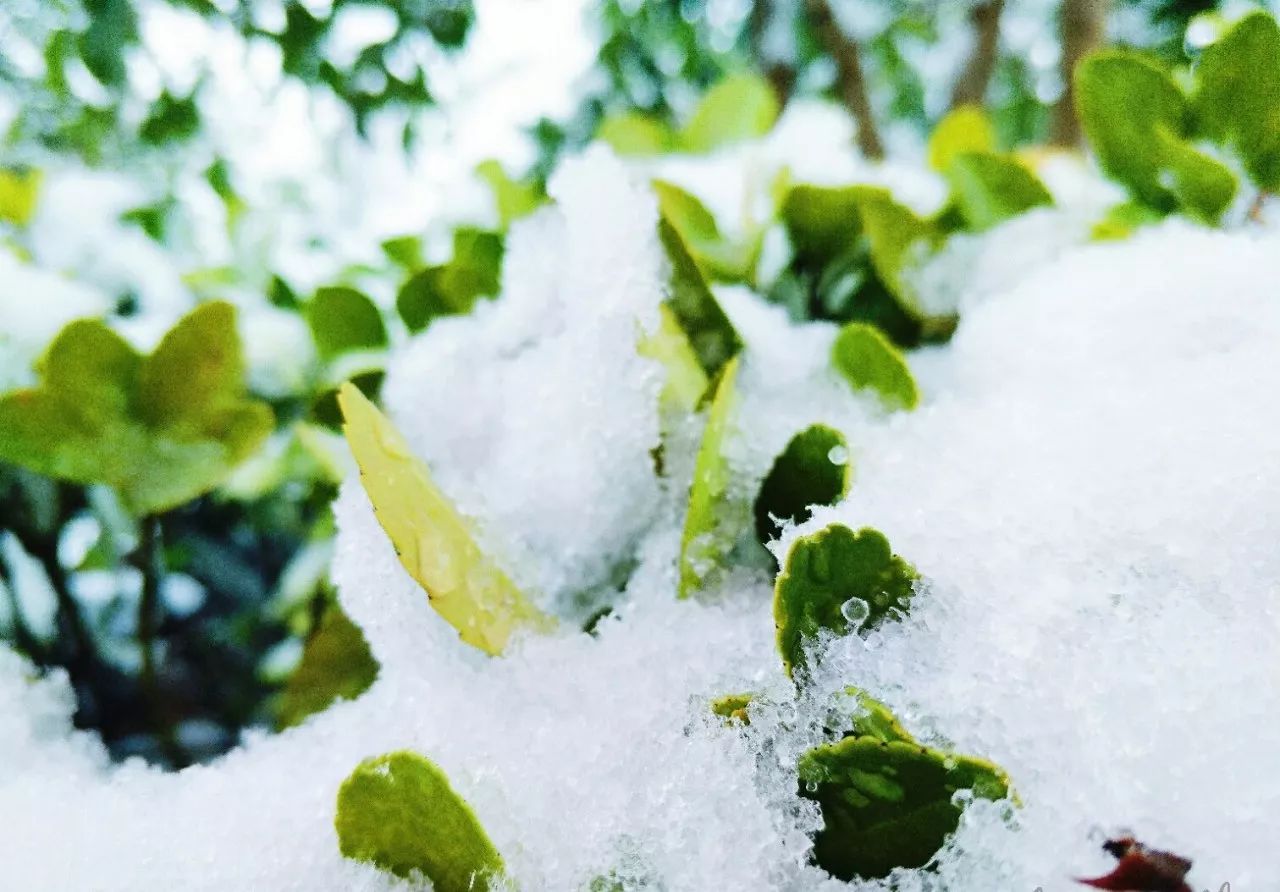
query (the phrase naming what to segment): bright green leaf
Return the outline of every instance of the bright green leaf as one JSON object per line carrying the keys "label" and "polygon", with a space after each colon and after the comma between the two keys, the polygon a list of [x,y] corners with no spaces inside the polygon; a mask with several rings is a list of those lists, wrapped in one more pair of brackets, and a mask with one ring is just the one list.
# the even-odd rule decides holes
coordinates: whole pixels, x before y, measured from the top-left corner
{"label": "bright green leaf", "polygon": [[1036,207],[1052,205],[1052,195],[1035,175],[1012,156],[987,153],[965,152],[952,157],[946,175],[953,199],[969,229],[982,231]]}
{"label": "bright green leaf", "polygon": [[546,203],[547,199],[544,193],[536,184],[512,179],[497,160],[487,160],[476,166],[476,174],[488,184],[492,191],[501,226],[504,231],[514,221],[528,215]]}
{"label": "bright green leaf", "polygon": [[659,306],[660,313],[659,326],[653,333],[641,339],[637,348],[640,355],[658,361],[667,373],[662,396],[663,401],[687,413],[696,410],[709,384],[709,379],[674,311],[667,303]]}
{"label": "bright green leaf", "polygon": [[815,837],[814,858],[818,865],[842,880],[885,877],[896,868],[918,868],[926,865],[957,829],[963,807],[952,800],[957,791],[968,790],[978,797],[996,801],[1009,795],[1008,779],[998,767],[981,759],[954,755],[911,742],[863,737],[851,737],[812,749],[802,756],[797,767],[804,795],[819,802],[825,824]]}
{"label": "bright green leaf", "polygon": [[329,360],[348,352],[378,349],[387,346],[388,334],[381,313],[371,299],[357,290],[346,287],[327,287],[319,289],[307,307],[307,317],[321,359]]}
{"label": "bright green leaf", "polygon": [[862,224],[869,241],[872,262],[880,278],[907,312],[927,323],[926,330],[931,333],[949,327],[949,320],[933,320],[921,306],[908,274],[925,260],[937,245],[941,235],[930,222],[922,219],[908,208],[896,202],[886,189],[863,187],[859,196]]}
{"label": "bright green leaf", "polygon": [[423,245],[421,237],[412,235],[405,235],[384,240],[380,245],[387,258],[400,267],[411,272],[418,270],[426,265],[424,258]]}
{"label": "bright green leaf", "polygon": [[995,131],[989,116],[980,106],[969,104],[953,108],[937,125],[930,137],[928,145],[928,161],[933,169],[944,174],[948,172],[952,163],[959,155],[967,153],[993,153],[996,147]]}
{"label": "bright green leaf", "polygon": [[1182,207],[1204,221],[1215,222],[1235,194],[1234,178],[1225,166],[1194,148],[1187,140],[1192,116],[1186,98],[1170,75],[1145,58],[1125,51],[1106,51],[1084,59],[1075,74],[1078,110],[1082,124],[1104,171],[1126,186],[1137,199],[1163,213]]}
{"label": "bright green leaf", "polygon": [[1224,35],[1205,50],[1195,69],[1196,88],[1191,100],[1198,134],[1213,141],[1230,145],[1238,153],[1249,176],[1259,188],[1269,191],[1280,191],[1280,27],[1268,13],[1257,11],[1241,19]]}
{"label": "bright green leaf", "polygon": [[878,329],[865,323],[853,322],[844,326],[837,335],[832,348],[832,364],[854,390],[871,390],[888,410],[913,409],[918,405],[919,395],[917,385],[903,356]]}
{"label": "bright green leaf", "polygon": [[431,761],[412,752],[401,751],[366,760],[360,764],[339,788],[335,826],[343,856],[370,863],[406,879],[416,871],[429,878],[436,892],[485,892],[503,887],[504,862],[468,804],[452,788],[443,772]]}
{"label": "bright green leaf", "polygon": [[672,150],[675,146],[675,136],[667,125],[658,119],[640,112],[630,111],[605,117],[596,133],[596,138],[605,142],[619,155],[626,157],[638,157],[658,155]]}
{"label": "bright green leaf", "polygon": [[20,227],[26,226],[34,215],[42,176],[39,170],[32,168],[0,168],[0,221],[5,221]]}
{"label": "bright green leaf", "polygon": [[466,520],[432,481],[425,464],[415,457],[393,424],[354,385],[344,383],[339,394],[345,433],[360,470],[361,480],[379,522],[392,541],[402,565],[425,590],[433,608],[457,630],[462,640],[492,655],[501,654],[513,633],[521,629],[547,630],[553,621],[534,606],[498,565],[482,552]]}
{"label": "bright green leaf", "polygon": [[1164,216],[1148,206],[1134,201],[1127,201],[1112,206],[1094,226],[1091,232],[1092,239],[1100,241],[1122,239],[1128,237],[1137,229],[1160,221]]}
{"label": "bright green leaf", "polygon": [[723,515],[730,482],[728,464],[723,452],[724,441],[730,430],[730,420],[738,402],[735,387],[738,361],[735,357],[724,366],[710,407],[708,419],[696,458],[688,508],[681,543],[678,594],[679,598],[687,598],[704,586],[733,543],[724,528]]}
{"label": "bright green leaf", "polygon": [[839,431],[822,424],[814,424],[795,435],[774,462],[763,482],[754,506],[756,533],[761,542],[765,543],[777,537],[782,522],[798,524],[810,519],[812,506],[834,504],[847,494],[852,477],[852,466],[846,439]]}
{"label": "bright green leaf", "polygon": [[277,725],[281,729],[297,725],[310,715],[321,712],[338,699],[354,699],[367,690],[376,678],[379,668],[360,629],[335,605],[330,605],[318,627],[306,643],[301,661],[287,682],[277,705]]}
{"label": "bright green leaf", "polygon": [[866,632],[909,606],[918,574],[908,562],[893,554],[887,539],[878,531],[866,527],[856,533],[838,523],[796,540],[791,546],[781,573],[776,578],[773,607],[778,647],[788,674],[804,662],[804,645],[825,629],[838,635]]}
{"label": "bright green leaf", "polygon": [[680,135],[681,146],[688,151],[697,153],[706,152],[737,142],[762,136],[771,129],[779,114],[779,104],[773,89],[767,80],[755,74],[745,73],[726,77],[707,91]]}
{"label": "bright green leaf", "polygon": [[690,255],[707,279],[736,282],[750,281],[760,250],[762,231],[741,242],[728,239],[721,233],[713,215],[695,196],[678,186],[662,180],[654,180],[652,184],[659,203],[661,217],[677,231]]}

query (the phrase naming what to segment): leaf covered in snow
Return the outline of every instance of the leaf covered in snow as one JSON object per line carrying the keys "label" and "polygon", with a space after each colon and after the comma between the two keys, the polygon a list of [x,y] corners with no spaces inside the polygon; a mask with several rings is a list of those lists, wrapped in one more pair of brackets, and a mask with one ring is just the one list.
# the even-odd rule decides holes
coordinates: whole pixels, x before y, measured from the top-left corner
{"label": "leaf covered in snow", "polygon": [[950,754],[909,741],[877,739],[873,737],[851,737],[812,749],[802,756],[797,767],[804,795],[819,802],[825,824],[815,837],[814,858],[819,865],[841,879],[884,877],[897,867],[912,868],[926,866],[958,826],[963,807],[952,799],[958,791],[971,790],[974,796],[996,801],[1009,793],[1008,779],[998,767],[981,759]]}
{"label": "leaf covered in snow", "polygon": [[910,564],[892,552],[887,538],[875,529],[865,528],[856,533],[844,525],[834,524],[815,533],[798,538],[792,545],[776,582],[773,606],[778,648],[788,675],[805,662],[804,645],[824,630],[840,635],[868,631],[897,611],[907,610],[918,574]]}
{"label": "leaf covered in snow", "polygon": [[466,520],[432,481],[425,464],[415,457],[394,425],[353,385],[345,384],[338,395],[344,418],[344,431],[360,469],[360,477],[379,522],[392,541],[402,565],[425,590],[435,611],[456,629],[463,641],[492,655],[501,654],[512,634],[521,629],[546,630],[553,621],[536,608],[496,563],[481,550]]}

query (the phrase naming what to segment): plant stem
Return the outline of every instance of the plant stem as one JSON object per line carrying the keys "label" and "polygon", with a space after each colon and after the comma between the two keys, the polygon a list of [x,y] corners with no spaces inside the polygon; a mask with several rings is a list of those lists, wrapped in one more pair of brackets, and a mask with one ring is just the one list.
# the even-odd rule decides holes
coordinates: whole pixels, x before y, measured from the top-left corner
{"label": "plant stem", "polygon": [[142,574],[142,586],[137,619],[137,634],[141,657],[140,686],[152,719],[154,731],[165,754],[174,767],[182,767],[186,762],[185,757],[178,745],[160,684],[156,656],[156,639],[161,620],[160,586],[166,573],[163,549],[163,532],[159,515],[148,515],[141,520],[141,537],[135,556],[135,565]]}
{"label": "plant stem", "polygon": [[987,0],[974,5],[970,12],[970,21],[974,35],[974,47],[953,90],[951,108],[966,104],[982,104],[998,58],[999,30],[1000,19],[1004,6],[1004,0]]}
{"label": "plant stem", "polygon": [[31,631],[26,621],[13,581],[12,573],[7,561],[0,554],[0,582],[5,588],[9,599],[14,642],[18,649],[32,660],[37,666],[44,666],[47,662],[44,650]]}
{"label": "plant stem", "polygon": [[1083,143],[1083,135],[1075,107],[1074,72],[1079,61],[1104,42],[1106,27],[1106,20],[1111,0],[1063,0],[1060,23],[1062,48],[1061,73],[1065,86],[1064,92],[1053,109],[1050,143],[1066,147],[1080,147]]}
{"label": "plant stem", "polygon": [[58,558],[56,538],[27,538],[22,544],[41,566],[55,595],[62,632],[70,639],[74,649],[73,657],[69,662],[72,667],[93,665],[97,659],[96,648],[74,597],[71,592],[68,577]]}
{"label": "plant stem", "polygon": [[882,159],[885,153],[868,97],[866,81],[857,44],[846,35],[835,18],[828,0],[807,0],[808,14],[822,47],[837,65],[837,87],[841,100],[855,120],[857,127],[857,143],[863,154],[874,161]]}

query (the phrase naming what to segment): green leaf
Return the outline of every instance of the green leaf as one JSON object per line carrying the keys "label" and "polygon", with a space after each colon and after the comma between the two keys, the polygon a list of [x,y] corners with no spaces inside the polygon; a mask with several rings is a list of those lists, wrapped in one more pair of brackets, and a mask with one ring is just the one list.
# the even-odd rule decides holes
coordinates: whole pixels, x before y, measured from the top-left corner
{"label": "green leaf", "polygon": [[321,712],[338,699],[354,699],[370,687],[377,676],[379,668],[361,631],[337,605],[330,605],[317,628],[306,643],[301,661],[287,682],[277,704],[276,715],[278,730],[299,724],[310,715]]}
{"label": "green leaf", "polygon": [[728,361],[741,350],[742,342],[731,322],[711,292],[676,228],[664,219],[660,219],[658,229],[659,237],[671,266],[668,297],[665,303],[677,319],[708,378],[717,376]]}
{"label": "green leaf", "polygon": [[711,704],[711,711],[716,715],[726,719],[726,724],[738,723],[744,725],[750,724],[748,710],[750,703],[754,700],[756,695],[752,693],[739,693],[722,696],[713,700]]}
{"label": "green leaf", "polygon": [[481,892],[502,888],[503,860],[468,804],[452,788],[443,772],[431,761],[410,751],[398,751],[362,762],[339,788],[335,826],[343,856],[371,863],[405,879],[417,871],[429,878],[436,892]]}
{"label": "green leaf", "polygon": [[1204,138],[1230,146],[1238,153],[1249,176],[1258,187],[1267,191],[1280,191],[1280,27],[1268,13],[1257,11],[1241,19],[1224,35],[1204,51],[1195,69],[1195,89],[1192,100],[1197,133]]}
{"label": "green leaf", "polygon": [[1189,106],[1179,87],[1167,73],[1143,57],[1122,51],[1107,51],[1088,57],[1078,66],[1075,74],[1078,109],[1081,121],[1104,171],[1125,185],[1137,199],[1164,213],[1180,207],[1209,222],[1215,222],[1235,193],[1234,178],[1225,166],[1192,147],[1187,141],[1191,116]]}
{"label": "green leaf", "polygon": [[922,308],[908,274],[925,260],[942,237],[935,226],[894,200],[888,190],[870,187],[860,187],[859,202],[863,228],[869,240],[872,263],[879,277],[905,310],[913,316],[926,322],[925,333],[932,334],[950,328],[952,323],[946,319],[934,319]]}
{"label": "green leaf", "polygon": [[0,221],[5,221],[24,228],[34,216],[42,175],[37,168],[0,168]]}
{"label": "green leaf", "polygon": [[384,240],[380,245],[387,258],[400,267],[411,272],[423,268],[426,264],[424,258],[422,239],[418,236],[410,235],[405,235]]}
{"label": "green leaf", "polygon": [[662,154],[675,149],[676,138],[667,125],[655,117],[636,111],[628,111],[623,113],[608,116],[602,122],[596,133],[596,138],[605,142],[621,157],[642,157]]}
{"label": "green leaf", "polygon": [[344,383],[339,394],[346,436],[360,470],[361,480],[379,522],[392,541],[402,565],[425,590],[433,608],[456,629],[463,641],[493,656],[502,653],[512,634],[521,629],[544,631],[554,622],[534,606],[498,565],[482,552],[466,520],[432,481],[425,465],[415,457],[393,424],[354,385]]}
{"label": "green leaf", "polygon": [[476,168],[476,174],[490,185],[499,217],[501,228],[505,231],[513,221],[528,215],[546,203],[547,199],[543,191],[536,183],[524,182],[512,179],[506,172],[498,161],[490,159],[481,163]]}
{"label": "green leaf", "polygon": [[905,360],[899,352],[877,328],[866,323],[852,322],[841,328],[832,346],[832,365],[856,391],[872,390],[887,410],[913,409],[918,405],[919,395],[916,383]]}
{"label": "green leaf", "polygon": [[139,135],[143,141],[156,145],[188,139],[198,131],[200,122],[199,115],[194,97],[194,93],[185,97],[175,96],[166,89],[151,107],[147,117],[140,126]]}
{"label": "green leaf", "polygon": [[845,693],[855,699],[859,710],[852,718],[851,733],[845,736],[868,737],[887,742],[897,741],[912,744],[916,743],[914,737],[905,730],[897,718],[886,705],[859,688],[850,686],[845,689]]}
{"label": "green leaf", "polygon": [[274,423],[268,406],[245,399],[243,369],[233,307],[217,302],[201,305],[169,331],[153,355],[143,358],[101,322],[87,319],[69,324],[51,344],[40,366],[40,385],[0,397],[0,458],[41,474],[81,484],[103,483],[114,488],[131,512],[142,515],[168,510],[214,488],[269,435]]}
{"label": "green leaf", "polygon": [[745,73],[726,77],[706,92],[680,136],[680,143],[685,150],[696,153],[707,152],[737,142],[762,136],[771,129],[779,113],[778,100],[769,82],[757,74]]}
{"label": "green leaf", "polygon": [[1053,204],[1052,196],[1042,182],[1027,168],[1012,156],[972,152],[964,152],[951,159],[946,175],[951,188],[951,195],[969,229],[980,231],[985,230],[1033,208]]}
{"label": "green leaf", "polygon": [[709,385],[709,379],[672,308],[666,303],[659,306],[660,314],[659,325],[656,331],[640,340],[637,347],[640,355],[660,362],[667,374],[662,394],[662,401],[687,413],[695,412]]}
{"label": "green leaf", "polygon": [[856,532],[838,523],[796,540],[791,546],[781,573],[776,580],[773,606],[778,647],[788,674],[804,663],[804,645],[824,629],[839,635],[868,632],[895,613],[907,611],[918,574],[908,562],[893,554],[887,539],[879,532],[868,527]]}
{"label": "green leaf", "polygon": [[695,196],[670,182],[654,180],[652,185],[658,200],[661,217],[678,232],[688,252],[704,275],[710,279],[735,282],[750,281],[759,254],[762,233],[743,242],[730,241],[722,235],[713,215]]}
{"label": "green leaf", "polygon": [[679,570],[678,598],[687,598],[702,587],[733,544],[723,527],[722,515],[730,482],[728,464],[723,454],[723,442],[729,431],[730,419],[738,402],[735,387],[738,361],[735,357],[723,367],[710,408],[708,419],[696,458],[688,508],[682,537]]}
{"label": "green leaf", "polygon": [[952,162],[959,156],[966,153],[991,153],[995,151],[996,141],[994,128],[988,115],[979,105],[965,104],[952,109],[937,125],[930,137],[928,145],[928,162],[933,169],[944,174],[949,172]]}
{"label": "green leaf", "polygon": [[410,331],[417,332],[427,327],[433,319],[443,316],[468,314],[479,299],[496,296],[501,289],[501,272],[504,246],[501,234],[468,228],[461,228],[454,233],[454,252],[450,263],[419,270],[404,283],[397,296],[397,310]]}
{"label": "green leaf", "polygon": [[924,867],[957,829],[963,808],[952,800],[957,791],[969,790],[977,797],[998,801],[1009,794],[1008,778],[997,766],[980,759],[946,753],[908,741],[878,739],[870,736],[848,738],[812,749],[802,756],[797,767],[804,796],[819,802],[825,824],[815,837],[814,858],[818,865],[842,880],[885,877],[896,868]]}
{"label": "green leaf", "polygon": [[1138,228],[1158,222],[1165,216],[1146,205],[1133,201],[1125,201],[1117,204],[1108,209],[1103,218],[1094,225],[1091,231],[1091,237],[1096,241],[1116,240],[1126,238]]}
{"label": "green leaf", "polygon": [[796,185],[789,190],[782,204],[781,214],[794,248],[799,255],[822,260],[827,260],[848,251],[862,233],[861,204],[869,188],[864,186],[826,187],[807,185]]}
{"label": "green leaf", "polygon": [[320,357],[327,361],[349,352],[384,348],[388,343],[388,336],[381,313],[371,299],[357,290],[346,287],[325,287],[319,289],[307,307],[307,317]]}
{"label": "green leaf", "polygon": [[795,435],[774,462],[762,485],[754,505],[756,532],[760,542],[765,543],[777,537],[783,522],[798,524],[810,519],[812,505],[834,505],[847,494],[852,477],[852,466],[845,437],[839,431],[821,424],[814,424]]}

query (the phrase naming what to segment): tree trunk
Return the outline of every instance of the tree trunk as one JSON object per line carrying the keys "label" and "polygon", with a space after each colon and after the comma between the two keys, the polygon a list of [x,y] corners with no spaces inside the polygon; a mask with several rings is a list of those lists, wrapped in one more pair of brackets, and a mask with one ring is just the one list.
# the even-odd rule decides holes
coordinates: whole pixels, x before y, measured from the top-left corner
{"label": "tree trunk", "polygon": [[1004,0],[986,0],[975,5],[970,12],[970,20],[974,37],[974,47],[953,90],[951,108],[966,104],[982,104],[998,58],[999,30],[1000,17],[1004,7]]}
{"label": "tree trunk", "polygon": [[1065,89],[1054,108],[1050,140],[1052,144],[1067,147],[1080,147],[1083,142],[1083,136],[1076,112],[1075,101],[1074,72],[1079,60],[1104,43],[1110,0],[1063,0],[1060,23],[1062,49],[1061,68]]}
{"label": "tree trunk", "polygon": [[807,0],[808,16],[821,45],[837,66],[837,90],[841,100],[855,120],[857,127],[857,144],[866,157],[878,160],[884,157],[884,150],[869,102],[866,83],[856,43],[846,35],[837,22],[827,0]]}

